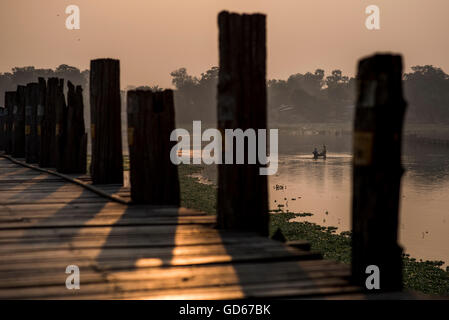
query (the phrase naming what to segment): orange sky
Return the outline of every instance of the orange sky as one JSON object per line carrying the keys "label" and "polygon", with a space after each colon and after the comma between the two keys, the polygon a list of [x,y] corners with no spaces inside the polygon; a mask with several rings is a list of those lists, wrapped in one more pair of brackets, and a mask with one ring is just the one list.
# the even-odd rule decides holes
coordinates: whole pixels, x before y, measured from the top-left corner
{"label": "orange sky", "polygon": [[[393,51],[405,54],[405,67],[420,64],[431,64],[442,67],[445,72],[449,73],[449,0],[444,0],[210,0],[0,0],[0,72],[5,72],[16,66],[55,67],[63,63],[87,69],[91,58],[112,57],[121,59],[122,85],[159,85],[165,87],[171,86],[170,72],[180,67],[186,67],[189,73],[197,75],[218,63],[218,33],[216,20],[218,12],[224,9],[242,12],[262,12],[268,14],[268,78],[284,78],[293,73],[311,71],[319,67],[328,71],[339,67],[346,74],[354,75],[357,59],[375,51]],[[377,4],[381,10],[381,31],[370,31],[365,28],[365,9],[370,4]],[[72,4],[79,5],[81,12],[81,30],[70,31],[65,28],[65,8]]]}

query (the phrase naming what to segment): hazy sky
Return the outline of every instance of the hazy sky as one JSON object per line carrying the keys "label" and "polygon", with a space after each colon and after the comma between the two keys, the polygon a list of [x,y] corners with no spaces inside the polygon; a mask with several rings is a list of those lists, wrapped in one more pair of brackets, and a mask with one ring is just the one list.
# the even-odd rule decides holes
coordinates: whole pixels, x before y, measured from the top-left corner
{"label": "hazy sky", "polygon": [[[431,64],[442,67],[445,72],[449,72],[449,0],[209,0],[0,0],[0,72],[8,72],[12,67],[33,65],[37,67],[54,68],[63,63],[86,69],[92,58],[110,57],[121,59],[122,87],[129,85],[159,85],[165,87],[171,86],[170,72],[180,67],[186,67],[189,73],[197,75],[218,63],[218,44],[217,13],[223,9],[241,12],[261,12],[267,14],[268,43],[268,78],[285,78],[293,73],[311,71],[321,67],[328,72],[335,68],[341,68],[345,74],[354,75],[358,58],[379,51],[392,51],[404,54],[406,68],[418,64]],[[365,28],[365,8],[373,3],[380,7],[381,31],[370,31]],[[65,8],[72,4],[79,5],[81,12],[81,30],[67,30],[65,26]]]}

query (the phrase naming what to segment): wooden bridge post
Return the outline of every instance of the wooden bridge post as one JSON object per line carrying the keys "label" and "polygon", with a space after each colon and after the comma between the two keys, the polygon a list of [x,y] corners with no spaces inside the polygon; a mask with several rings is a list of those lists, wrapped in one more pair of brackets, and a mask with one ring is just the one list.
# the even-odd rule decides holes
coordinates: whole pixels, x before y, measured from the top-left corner
{"label": "wooden bridge post", "polygon": [[401,165],[401,146],[403,122],[406,106],[402,91],[402,56],[385,54],[372,56],[359,61],[357,80],[358,84],[358,97],[354,125],[353,186],[352,233],[352,275],[355,282],[364,287],[368,276],[366,268],[371,265],[378,266],[380,273],[380,289],[385,291],[398,290],[402,289],[402,250],[397,241],[400,188],[401,177],[403,173],[403,169]]}
{"label": "wooden bridge post", "polygon": [[72,151],[66,148],[66,142],[67,138],[66,134],[67,120],[67,108],[64,93],[64,79],[58,79],[58,82],[56,90],[55,103],[55,143],[56,147],[54,151],[55,157],[56,168],[58,172],[66,172],[65,164],[65,157],[69,155]]}
{"label": "wooden bridge post", "polygon": [[26,87],[21,85],[17,86],[16,100],[15,104],[13,108],[13,114],[12,137],[12,156],[16,158],[25,158],[25,107]]}
{"label": "wooden bridge post", "polygon": [[[50,78],[47,82],[46,90],[45,95],[45,102],[44,113],[42,122],[41,135],[41,149],[40,160],[39,167],[56,167],[56,156],[55,158],[56,147],[55,130],[56,132],[55,119],[56,105],[57,95],[59,80],[58,78]],[[43,89],[43,84],[41,81],[41,94]],[[42,96],[41,99],[42,102]]]}
{"label": "wooden bridge post", "polygon": [[27,163],[35,163],[39,161],[38,154],[38,148],[37,123],[37,111],[39,100],[39,83],[29,83],[26,87],[26,96],[25,103],[26,101],[25,112],[25,159]]}
{"label": "wooden bridge post", "polygon": [[14,106],[16,103],[16,93],[15,91],[11,91],[9,92],[5,92],[5,109],[6,114],[5,119],[5,126],[6,130],[5,139],[5,154],[11,155],[12,151],[12,134],[13,116],[13,112]]}
{"label": "wooden bridge post", "polygon": [[180,205],[180,193],[177,167],[170,161],[170,151],[176,142],[170,141],[170,134],[175,128],[175,121],[173,91],[167,90],[160,92],[152,92],[147,90],[128,91],[127,98],[128,126],[128,139],[130,162],[131,197],[133,202],[157,205]]}
{"label": "wooden bridge post", "polygon": [[123,165],[122,146],[121,123],[120,75],[120,60],[106,59],[91,60],[90,77],[90,95],[91,117],[92,156],[91,165],[91,173],[93,184],[123,184]]}
{"label": "wooden bridge post", "polygon": [[0,151],[4,151],[5,149],[5,138],[6,132],[5,128],[6,108],[2,106],[1,108],[0,106]]}
{"label": "wooden bridge post", "polygon": [[[257,137],[257,129],[267,129],[266,110],[267,99],[266,90],[266,16],[261,14],[243,15],[225,12],[220,13],[218,17],[219,31],[219,45],[220,65],[218,91],[218,127],[225,141],[225,129],[254,129]],[[255,231],[264,235],[268,235],[268,200],[267,177],[259,174],[260,164],[247,164],[248,160],[246,147],[245,156],[245,164],[235,164],[235,151],[233,164],[218,164],[218,196],[217,201],[218,227],[228,229],[237,229]],[[223,148],[223,163],[226,150]]]}
{"label": "wooden bridge post", "polygon": [[38,154],[38,162],[41,163],[42,145],[42,128],[44,117],[45,108],[46,102],[46,90],[47,84],[45,79],[41,77],[38,79],[39,87],[39,92],[37,110],[36,118],[37,124],[37,142],[38,148],[37,146]]}
{"label": "wooden bridge post", "polygon": [[67,116],[66,139],[65,145],[66,151],[64,155],[64,173],[73,173],[82,174],[86,173],[87,157],[87,133],[85,132],[84,117],[84,108],[82,90],[81,86],[75,86],[68,80],[67,107]]}

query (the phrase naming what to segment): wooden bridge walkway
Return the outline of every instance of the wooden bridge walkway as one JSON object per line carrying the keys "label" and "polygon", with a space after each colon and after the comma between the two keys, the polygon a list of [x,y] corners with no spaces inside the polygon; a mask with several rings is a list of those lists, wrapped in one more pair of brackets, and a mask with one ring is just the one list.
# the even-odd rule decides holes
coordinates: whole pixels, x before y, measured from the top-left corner
{"label": "wooden bridge walkway", "polygon": [[[348,283],[349,270],[346,266],[330,261],[322,260],[320,255],[309,251],[306,243],[299,243],[295,248],[251,233],[237,232],[222,232],[214,228],[215,217],[199,212],[182,208],[132,205],[121,204],[53,175],[24,167],[5,158],[0,159],[0,299],[73,299],[228,299],[250,297],[319,297],[360,292]],[[80,290],[70,290],[66,288],[66,268],[70,265],[77,265],[80,269]],[[128,191],[115,185],[102,188],[126,197]]]}

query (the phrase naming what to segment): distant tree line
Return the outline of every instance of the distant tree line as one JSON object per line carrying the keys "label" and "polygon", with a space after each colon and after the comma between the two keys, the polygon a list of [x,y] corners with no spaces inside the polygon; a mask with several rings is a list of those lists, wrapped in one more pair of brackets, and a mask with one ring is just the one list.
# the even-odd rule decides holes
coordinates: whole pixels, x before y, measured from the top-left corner
{"label": "distant tree line", "polygon": [[87,70],[81,71],[77,68],[63,64],[54,69],[37,69],[33,66],[21,67],[16,67],[12,69],[12,72],[0,73],[0,105],[4,105],[4,91],[14,91],[17,89],[17,85],[25,85],[32,82],[37,82],[39,77],[49,78],[52,77],[64,78],[66,81],[70,80],[73,84],[82,86],[84,90],[88,91],[89,71]]}
{"label": "distant tree line", "polygon": [[[356,96],[356,78],[343,75],[342,70],[333,70],[330,75],[326,75],[323,69],[318,69],[314,72],[292,74],[287,80],[278,80],[274,79],[267,82],[268,104],[268,112],[270,120],[278,123],[293,124],[299,122],[347,122],[352,120]],[[429,65],[412,67],[412,72],[404,74],[403,80],[405,95],[409,105],[407,118],[409,122],[434,123],[449,124],[449,76],[439,68]],[[208,122],[214,122],[216,118],[216,87],[218,80],[218,67],[214,67],[199,76],[195,77],[188,74],[186,68],[181,68],[171,73],[173,84],[176,88],[175,96],[178,121],[187,122],[194,120],[202,120]]]}
{"label": "distant tree line", "polygon": [[416,66],[412,67],[412,72],[408,73],[404,75],[404,87],[406,99],[408,100],[408,120],[412,122],[416,122],[440,124],[449,124],[449,75],[445,73],[442,69],[434,67],[430,65],[424,66]]}
{"label": "distant tree line", "polygon": [[[268,98],[268,114],[271,121],[278,123],[292,124],[300,122],[351,122],[354,109],[356,86],[355,78],[343,75],[342,70],[334,70],[328,76],[323,69],[318,69],[313,72],[293,74],[285,80],[272,79],[267,82]],[[411,122],[449,124],[449,75],[439,68],[429,65],[412,67],[411,73],[405,73],[403,79],[405,95],[408,102],[407,120]],[[201,120],[212,124],[216,122],[216,89],[218,81],[218,67],[212,67],[198,77],[189,75],[185,67],[171,72],[172,83],[175,88],[175,96],[176,114],[178,123],[190,123],[194,120]],[[84,87],[84,93],[85,105],[88,106],[89,70],[81,71],[77,68],[63,64],[55,69],[37,69],[33,67],[16,67],[9,73],[0,73],[0,105],[4,104],[4,92],[16,90],[17,85],[37,81],[38,77],[59,77]],[[128,86],[126,90],[136,89],[151,90],[163,90],[158,86]],[[125,90],[122,94],[125,103]],[[86,115],[88,118],[88,111],[86,107]]]}

